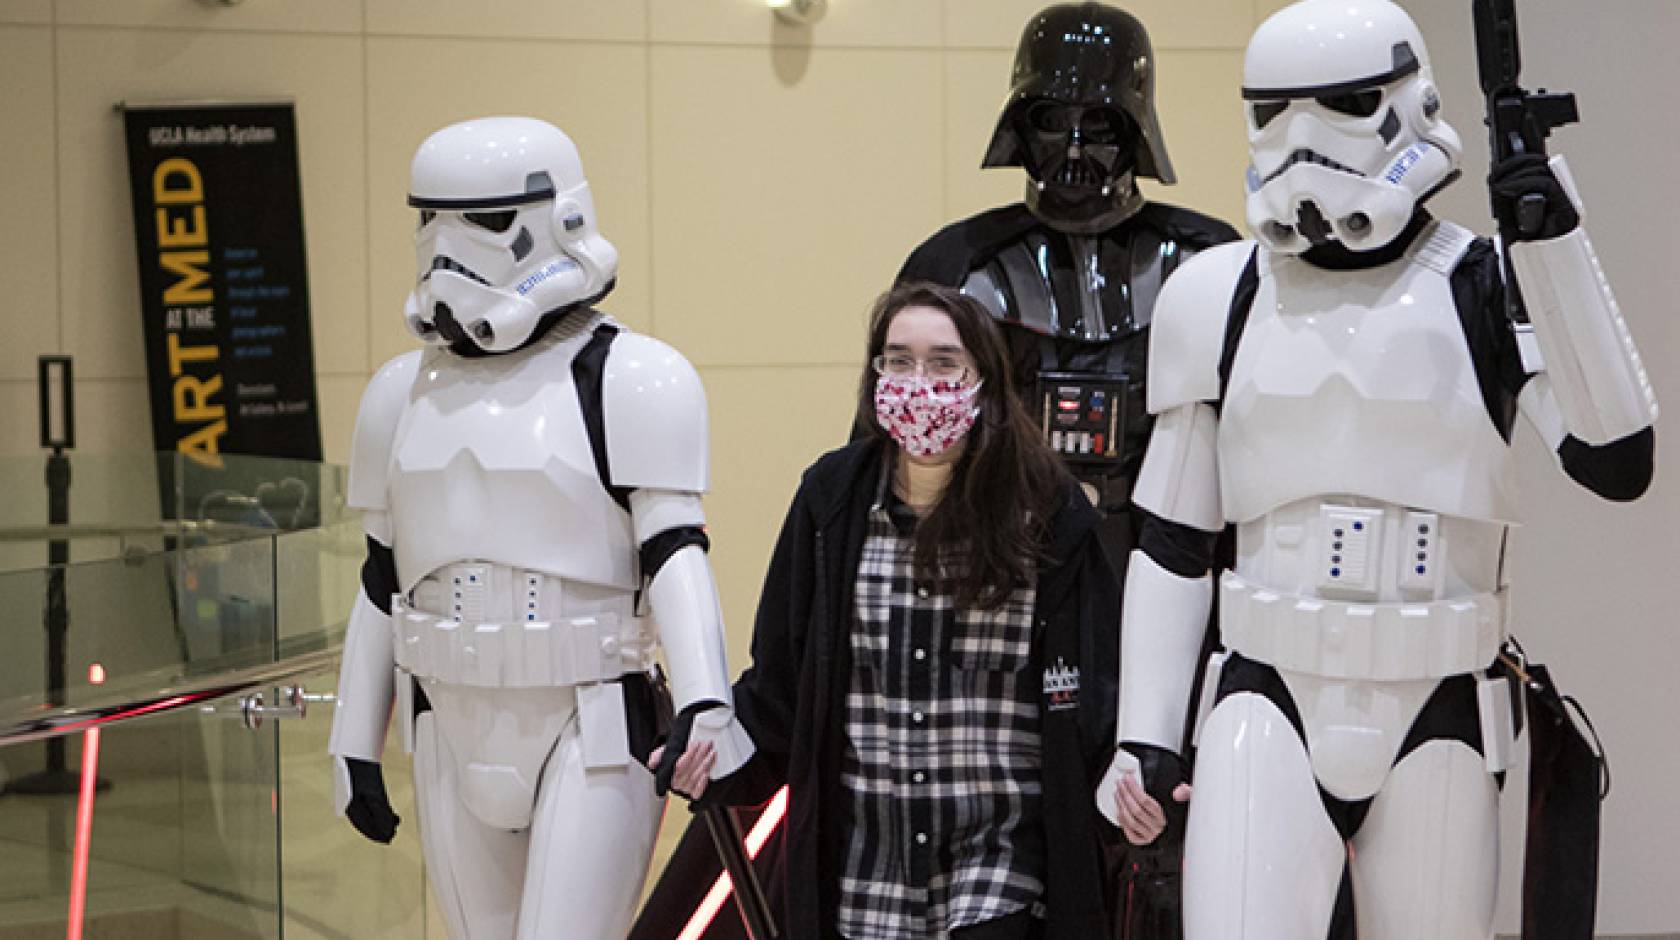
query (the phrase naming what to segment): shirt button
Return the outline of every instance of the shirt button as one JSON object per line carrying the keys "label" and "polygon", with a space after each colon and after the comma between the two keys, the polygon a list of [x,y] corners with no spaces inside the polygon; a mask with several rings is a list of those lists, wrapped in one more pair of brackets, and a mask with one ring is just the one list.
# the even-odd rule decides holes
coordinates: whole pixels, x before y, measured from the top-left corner
{"label": "shirt button", "polygon": [[921,723],[924,719],[924,713],[918,710],[912,712],[911,718],[914,723]]}
{"label": "shirt button", "polygon": [[924,586],[916,588],[916,593],[919,598],[925,599],[929,597],[929,590]]}
{"label": "shirt button", "polygon": [[925,648],[917,648],[914,652],[914,658],[919,661],[924,660],[928,657]]}
{"label": "shirt button", "polygon": [[913,773],[912,778],[913,782],[919,784],[925,782],[925,773],[921,771],[917,771]]}
{"label": "shirt button", "polygon": [[916,841],[919,845],[926,845],[929,840],[927,833],[923,832],[918,832],[915,837]]}

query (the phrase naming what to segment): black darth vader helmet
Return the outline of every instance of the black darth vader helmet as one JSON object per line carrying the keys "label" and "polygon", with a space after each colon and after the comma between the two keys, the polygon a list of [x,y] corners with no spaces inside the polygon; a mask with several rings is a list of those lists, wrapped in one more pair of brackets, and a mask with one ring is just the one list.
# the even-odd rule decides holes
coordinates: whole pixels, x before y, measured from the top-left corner
{"label": "black darth vader helmet", "polygon": [[1011,88],[981,166],[1022,166],[1034,182],[1029,188],[1029,203],[1041,216],[1073,222],[1112,214],[1127,203],[1141,203],[1132,177],[1144,175],[1169,184],[1176,181],[1154,108],[1154,57],[1146,30],[1134,16],[1104,3],[1089,2],[1056,4],[1037,13],[1025,26],[1015,57]]}

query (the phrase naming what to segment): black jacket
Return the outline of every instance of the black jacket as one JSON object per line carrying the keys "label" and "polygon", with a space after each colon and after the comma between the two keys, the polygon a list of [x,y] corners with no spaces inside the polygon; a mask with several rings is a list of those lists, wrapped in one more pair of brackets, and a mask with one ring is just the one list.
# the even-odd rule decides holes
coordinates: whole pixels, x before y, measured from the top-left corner
{"label": "black jacket", "polygon": [[[799,940],[834,937],[844,836],[839,823],[845,697],[851,673],[849,640],[854,580],[883,461],[879,443],[864,439],[822,457],[806,471],[776,543],[755,619],[751,666],[734,685],[734,707],[759,750],[746,767],[708,787],[703,802],[753,806],[769,798],[785,781],[790,788],[787,825],[787,877],[782,881],[785,936]],[[1038,576],[1032,667],[1036,673],[1059,660],[1079,671],[1081,687],[1073,702],[1051,709],[1049,694],[1042,695],[1043,823],[1050,852],[1046,875],[1047,939],[1099,937],[1106,931],[1100,840],[1113,832],[1096,812],[1093,793],[1113,750],[1118,669],[1119,589],[1095,532],[1100,518],[1070,478],[1051,522],[1051,547]]]}

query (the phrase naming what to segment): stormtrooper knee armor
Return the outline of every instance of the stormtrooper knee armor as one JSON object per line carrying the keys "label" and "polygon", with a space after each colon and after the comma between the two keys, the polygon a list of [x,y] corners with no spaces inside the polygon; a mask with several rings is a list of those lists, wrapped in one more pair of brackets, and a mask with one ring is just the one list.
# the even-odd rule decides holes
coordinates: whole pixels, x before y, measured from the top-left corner
{"label": "stormtrooper knee armor", "polygon": [[[1544,238],[1508,246],[1543,356],[1525,356],[1507,319],[1496,246],[1423,211],[1421,203],[1456,175],[1459,138],[1444,121],[1422,38],[1405,12],[1386,0],[1304,0],[1269,18],[1251,40],[1244,69],[1251,153],[1249,221],[1259,241],[1218,247],[1194,258],[1162,289],[1151,344],[1148,407],[1158,418],[1133,499],[1150,517],[1129,568],[1124,608],[1119,732],[1122,746],[1097,799],[1113,819],[1112,775],[1139,767],[1139,755],[1178,748],[1204,620],[1217,589],[1225,651],[1207,665],[1186,857],[1186,930],[1193,939],[1325,937],[1343,881],[1351,884],[1360,938],[1487,937],[1491,932],[1497,861],[1497,791],[1513,733],[1511,689],[1489,669],[1507,632],[1506,537],[1516,514],[1510,437],[1516,413],[1529,418],[1570,476],[1606,498],[1633,499],[1649,484],[1655,403],[1629,334],[1579,225],[1580,201],[1562,164],[1543,174],[1551,225]],[[1214,585],[1205,548],[1226,523],[1237,526],[1237,564]],[[1495,167],[1496,194],[1511,174]]]}
{"label": "stormtrooper knee armor", "polygon": [[353,445],[349,503],[364,511],[369,551],[362,594],[351,616],[329,749],[336,759],[339,806],[365,835],[388,842],[395,827],[377,767],[393,702],[402,738],[413,751],[425,859],[452,936],[459,938],[622,937],[634,912],[660,814],[653,776],[638,762],[652,743],[655,659],[662,646],[675,705],[695,725],[690,740],[711,740],[718,747],[717,777],[744,764],[753,747],[732,717],[718,601],[707,559],[700,500],[708,475],[705,399],[697,373],[675,349],[628,331],[591,307],[613,287],[618,254],[597,229],[595,210],[576,150],[564,133],[540,120],[500,116],[449,126],[427,138],[414,158],[409,203],[418,210],[417,282],[405,306],[406,323],[427,348],[399,356],[379,370],[364,393]]}

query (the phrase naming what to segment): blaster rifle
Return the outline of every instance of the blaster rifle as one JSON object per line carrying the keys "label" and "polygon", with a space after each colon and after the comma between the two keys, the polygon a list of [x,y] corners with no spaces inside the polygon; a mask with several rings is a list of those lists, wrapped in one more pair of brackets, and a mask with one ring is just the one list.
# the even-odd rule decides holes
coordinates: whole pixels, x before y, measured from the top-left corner
{"label": "blaster rifle", "polygon": [[[1486,98],[1486,124],[1489,134],[1491,167],[1520,154],[1546,155],[1546,140],[1554,129],[1580,120],[1575,94],[1566,92],[1526,91],[1520,84],[1521,58],[1516,15],[1515,0],[1472,0],[1480,86]],[[1520,197],[1513,219],[1501,220],[1497,213],[1505,287],[1505,310],[1516,334],[1527,367],[1537,349],[1509,259],[1508,251],[1513,242],[1538,235],[1544,222],[1545,198],[1538,193]]]}

